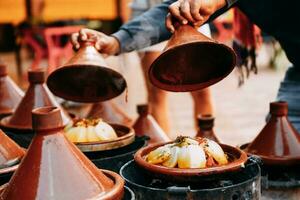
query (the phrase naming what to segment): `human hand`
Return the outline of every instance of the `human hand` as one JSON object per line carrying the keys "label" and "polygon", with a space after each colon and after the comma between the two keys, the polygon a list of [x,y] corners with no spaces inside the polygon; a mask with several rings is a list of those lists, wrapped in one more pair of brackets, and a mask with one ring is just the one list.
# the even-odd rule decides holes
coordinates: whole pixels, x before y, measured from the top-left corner
{"label": "human hand", "polygon": [[201,26],[211,15],[219,9],[225,6],[226,4],[226,0],[178,0],[169,6],[169,14],[167,15],[166,22],[166,26],[169,31],[174,32],[175,29],[174,24],[174,20],[172,19],[176,19],[180,24],[187,24],[189,23],[197,27]]}
{"label": "human hand", "polygon": [[71,36],[71,43],[72,43],[75,50],[78,50],[80,47],[80,42],[90,40],[94,40],[95,44],[94,47],[100,52],[104,54],[110,55],[114,55],[118,53],[120,50],[120,46],[118,41],[115,37],[109,36],[105,34],[104,33],[89,29],[83,28],[77,33],[73,33]]}

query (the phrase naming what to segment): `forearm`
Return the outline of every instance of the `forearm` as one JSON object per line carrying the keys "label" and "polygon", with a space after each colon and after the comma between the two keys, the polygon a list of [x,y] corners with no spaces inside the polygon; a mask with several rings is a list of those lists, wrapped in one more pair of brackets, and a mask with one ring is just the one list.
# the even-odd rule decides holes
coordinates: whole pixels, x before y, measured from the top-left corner
{"label": "forearm", "polygon": [[120,44],[120,53],[124,52],[128,52],[146,47],[160,42],[165,40],[169,38],[171,34],[165,27],[165,18],[168,13],[168,6],[176,0],[168,0],[157,6],[151,9],[127,23],[122,26],[117,32],[112,35],[117,38]]}

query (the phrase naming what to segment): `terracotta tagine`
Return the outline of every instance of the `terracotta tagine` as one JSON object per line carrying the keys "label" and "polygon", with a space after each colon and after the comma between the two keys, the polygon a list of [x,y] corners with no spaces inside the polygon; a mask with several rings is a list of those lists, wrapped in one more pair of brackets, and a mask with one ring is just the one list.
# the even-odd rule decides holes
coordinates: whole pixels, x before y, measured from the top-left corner
{"label": "terracotta tagine", "polygon": [[166,134],[159,125],[153,117],[149,112],[149,108],[148,105],[138,105],[137,107],[137,111],[139,115],[139,116],[135,122],[134,121],[133,127],[137,136],[145,136],[143,135],[150,137],[149,144],[159,142],[166,142],[170,141],[170,140]]}
{"label": "terracotta tagine", "polygon": [[132,124],[132,120],[117,104],[112,101],[104,101],[106,102],[101,102],[93,104],[86,118],[101,118],[105,121],[109,123],[126,125],[128,126]]}
{"label": "terracotta tagine", "polygon": [[[51,93],[45,84],[45,75],[46,75],[44,70],[37,70],[28,72],[28,77],[30,85],[29,86],[24,97],[16,109],[13,115],[6,117],[1,120],[0,124],[3,128],[15,130],[21,130],[28,131],[32,130],[31,111],[35,108],[46,106],[55,106],[61,108],[59,104],[56,102],[55,98]],[[61,112],[64,126],[70,121],[70,118],[63,109]]]}
{"label": "terracotta tagine", "polygon": [[153,85],[164,90],[179,92],[199,90],[207,87],[218,82],[227,76],[233,69],[236,63],[236,56],[233,50],[229,47],[223,44],[217,42],[205,36],[199,32],[193,27],[189,25],[178,25],[174,33],[168,42],[164,52],[154,61],[149,70],[149,78]]}
{"label": "terracotta tagine", "polygon": [[265,164],[277,165],[292,164],[300,163],[300,135],[289,121],[287,116],[288,112],[288,106],[287,102],[280,101],[270,103],[270,117],[268,121],[262,130],[254,140],[253,142],[249,144],[246,150],[249,154],[254,154],[260,156]]}
{"label": "terracotta tagine", "polygon": [[94,47],[94,40],[92,40],[81,42],[81,47],[77,53],[64,65],[53,72],[49,75],[47,82],[48,87],[55,95],[65,99],[77,102],[98,102],[108,100],[121,94],[126,89],[126,82],[122,75],[108,67],[102,56]]}
{"label": "terracotta tagine", "polygon": [[134,158],[137,165],[152,176],[160,179],[164,179],[173,182],[184,182],[188,183],[200,181],[204,179],[208,176],[215,174],[221,174],[225,173],[239,170],[246,162],[248,158],[246,153],[238,148],[223,144],[219,144],[223,150],[227,155],[229,160],[228,164],[211,167],[201,168],[175,168],[167,167],[160,165],[151,164],[146,161],[146,156],[152,151],[167,144],[171,144],[173,142],[169,142],[165,143],[160,143],[147,146],[142,148],[135,153]]}
{"label": "terracotta tagine", "polygon": [[1,199],[6,200],[18,200],[22,199],[31,200],[40,199],[71,200],[85,200],[90,199],[117,200],[122,198],[124,183],[123,179],[116,173],[104,170],[100,170],[86,157],[81,153],[79,149],[66,139],[63,133],[63,124],[60,110],[55,107],[43,107],[32,110],[32,114],[33,128],[36,133],[28,150],[26,155],[9,183],[1,194]]}
{"label": "terracotta tagine", "polygon": [[197,119],[198,127],[198,131],[196,137],[204,137],[213,140],[217,142],[219,142],[219,141],[215,134],[213,129],[214,125],[214,117],[211,115],[198,115]]}
{"label": "terracotta tagine", "polygon": [[0,129],[0,174],[11,172],[17,169],[17,165],[21,160],[25,153],[25,151],[12,140],[3,132]]}
{"label": "terracotta tagine", "polygon": [[16,85],[8,75],[7,68],[6,64],[5,66],[0,60],[0,118],[12,114],[24,95],[23,91]]}

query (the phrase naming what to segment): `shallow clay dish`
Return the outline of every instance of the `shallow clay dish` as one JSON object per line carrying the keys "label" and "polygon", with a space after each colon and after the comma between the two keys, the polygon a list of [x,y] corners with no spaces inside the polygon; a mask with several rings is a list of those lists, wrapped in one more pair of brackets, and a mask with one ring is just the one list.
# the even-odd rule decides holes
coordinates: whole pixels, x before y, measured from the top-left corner
{"label": "shallow clay dish", "polygon": [[157,148],[166,144],[173,143],[172,141],[167,143],[163,143],[151,145],[146,147],[142,148],[135,154],[134,159],[138,166],[142,168],[146,171],[151,173],[152,176],[156,176],[158,178],[165,179],[170,181],[185,182],[193,182],[197,181],[203,177],[215,174],[220,174],[233,171],[238,170],[242,167],[247,160],[248,159],[247,154],[243,151],[237,148],[224,144],[220,144],[224,152],[227,154],[229,162],[228,164],[214,167],[185,169],[179,168],[174,168],[166,167],[161,165],[157,165],[151,164],[146,161],[145,156],[153,150]]}
{"label": "shallow clay dish", "polygon": [[73,143],[83,152],[88,152],[103,151],[108,150],[115,149],[131,144],[135,139],[135,133],[133,129],[123,125],[114,124],[110,124],[114,129],[118,137],[117,139],[113,140],[102,141],[96,142],[89,142]]}

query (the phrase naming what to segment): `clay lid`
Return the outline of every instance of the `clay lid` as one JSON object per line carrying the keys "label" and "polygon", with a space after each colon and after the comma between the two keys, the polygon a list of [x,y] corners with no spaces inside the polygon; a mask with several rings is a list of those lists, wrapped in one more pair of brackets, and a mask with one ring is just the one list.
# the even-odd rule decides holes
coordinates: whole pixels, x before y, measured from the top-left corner
{"label": "clay lid", "polygon": [[7,76],[7,66],[0,62],[0,118],[7,115],[12,114],[24,95],[24,94],[20,88],[13,82],[11,78]]}
{"label": "clay lid", "polygon": [[297,131],[289,121],[287,117],[288,109],[288,103],[279,101],[281,102],[274,102],[270,103],[270,112],[271,116],[270,118],[262,130],[249,146],[245,150],[250,154],[254,154],[260,156],[263,160],[265,164],[287,165],[292,164],[300,163],[300,136]]}
{"label": "clay lid", "polygon": [[70,118],[66,113],[56,101],[55,98],[44,83],[45,81],[45,71],[41,70],[27,72],[30,85],[29,86],[24,97],[16,109],[13,115],[6,117],[1,120],[0,125],[5,128],[17,130],[32,130],[31,111],[35,108],[46,106],[54,106],[58,107],[62,110],[61,113],[64,126],[69,122]]}
{"label": "clay lid", "polygon": [[153,85],[164,90],[178,92],[193,91],[202,89],[218,82],[224,78],[234,69],[236,62],[236,56],[234,52],[230,47],[212,40],[199,32],[193,27],[189,25],[182,25],[177,27],[174,33],[168,42],[164,51],[152,64],[149,70],[149,78]]}
{"label": "clay lid", "polygon": [[144,104],[142,105],[137,105],[137,110],[139,114],[139,116],[136,120],[133,125],[136,135],[141,136],[145,136],[143,135],[150,137],[149,144],[155,143],[158,142],[169,142],[170,140],[168,136],[166,134],[153,117],[153,116],[148,113],[149,109],[148,105]]}
{"label": "clay lid", "polygon": [[83,155],[77,147],[66,139],[63,132],[62,125],[61,113],[59,109],[55,107],[43,107],[32,110],[32,116],[33,126],[36,133],[29,148],[25,157],[2,194],[0,199],[7,200],[19,200],[20,198],[28,200],[43,199],[70,200],[105,199],[121,199],[123,194],[124,181],[118,174],[107,171],[104,173],[95,166],[88,158]]}
{"label": "clay lid", "polygon": [[25,153],[23,149],[12,140],[3,132],[0,129],[0,173],[1,175],[2,171],[8,172],[7,171],[6,169],[10,168],[19,163],[21,159],[24,155]]}
{"label": "clay lid", "polygon": [[49,76],[47,82],[48,87],[55,95],[68,100],[79,102],[98,102],[111,99],[121,94],[126,89],[126,82],[122,75],[108,67],[102,56],[94,47],[94,41],[87,41],[82,43],[79,50],[66,64],[52,72]]}
{"label": "clay lid", "polygon": [[102,102],[93,104],[89,112],[86,117],[87,118],[101,118],[106,122],[116,124],[128,125],[129,127],[132,123],[132,120],[117,104],[112,101],[104,101],[106,102]]}

